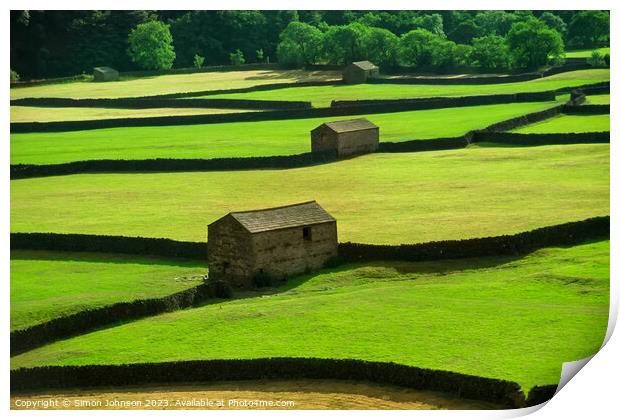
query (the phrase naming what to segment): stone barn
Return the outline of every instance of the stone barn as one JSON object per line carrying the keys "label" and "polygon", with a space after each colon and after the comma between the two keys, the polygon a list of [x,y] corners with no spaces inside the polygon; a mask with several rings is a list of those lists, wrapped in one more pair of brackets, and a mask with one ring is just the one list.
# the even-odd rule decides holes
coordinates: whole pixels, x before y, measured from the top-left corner
{"label": "stone barn", "polygon": [[339,157],[356,155],[375,151],[378,147],[379,139],[379,127],[368,120],[363,119],[357,119],[324,123],[311,131],[311,148],[312,152],[318,152],[330,150],[335,150]]}
{"label": "stone barn", "polygon": [[344,69],[343,74],[343,79],[345,83],[351,84],[355,84],[364,83],[371,78],[375,78],[379,76],[379,67],[375,65],[369,61],[361,61],[357,62],[354,62],[350,64]]}
{"label": "stone barn", "polygon": [[281,280],[311,270],[319,269],[329,259],[336,256],[338,245],[336,220],[315,201],[311,201],[281,207],[230,213],[208,225],[208,262],[210,279],[228,281],[232,286],[248,288],[254,287],[254,279],[258,276],[267,276],[275,280]]}
{"label": "stone barn", "polygon": [[119,79],[119,72],[113,68],[107,67],[95,67],[93,70],[94,81],[101,82],[114,81]]}

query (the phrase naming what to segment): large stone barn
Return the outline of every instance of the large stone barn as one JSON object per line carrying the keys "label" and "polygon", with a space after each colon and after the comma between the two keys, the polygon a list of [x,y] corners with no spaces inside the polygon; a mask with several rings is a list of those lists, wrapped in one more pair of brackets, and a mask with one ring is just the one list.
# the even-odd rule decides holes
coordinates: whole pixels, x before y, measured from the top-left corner
{"label": "large stone barn", "polygon": [[379,139],[379,127],[368,120],[363,118],[358,119],[330,122],[322,124],[311,131],[311,148],[312,152],[320,152],[334,149],[339,157],[356,155],[375,151],[378,147]]}
{"label": "large stone barn", "polygon": [[344,69],[343,74],[343,79],[345,83],[352,84],[357,84],[364,83],[371,78],[375,78],[379,76],[379,67],[375,65],[369,61],[361,61],[357,62],[354,62],[350,64]]}
{"label": "large stone barn", "polygon": [[113,68],[107,67],[94,67],[93,70],[94,81],[101,82],[114,81],[119,79],[119,72]]}
{"label": "large stone barn", "polygon": [[320,268],[329,259],[336,256],[338,244],[336,220],[315,201],[312,201],[280,207],[240,212],[232,212],[210,224],[208,228],[208,254],[209,278],[226,281],[236,287],[254,287],[257,279],[266,279],[281,280],[300,273]]}

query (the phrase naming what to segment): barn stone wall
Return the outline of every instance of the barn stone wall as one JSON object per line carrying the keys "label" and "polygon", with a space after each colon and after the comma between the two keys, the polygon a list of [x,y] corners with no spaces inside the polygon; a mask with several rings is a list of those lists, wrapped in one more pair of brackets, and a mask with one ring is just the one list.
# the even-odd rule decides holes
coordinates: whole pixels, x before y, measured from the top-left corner
{"label": "barn stone wall", "polygon": [[337,142],[338,148],[338,156],[347,156],[373,152],[378,149],[379,137],[379,131],[378,127],[373,129],[368,129],[359,131],[339,133]]}
{"label": "barn stone wall", "polygon": [[311,149],[313,153],[333,150],[337,150],[337,135],[332,131],[323,127],[316,129],[311,132]]}
{"label": "barn stone wall", "polygon": [[119,72],[111,68],[105,67],[103,68],[94,68],[93,71],[94,81],[98,82],[115,81],[119,79]]}
{"label": "barn stone wall", "polygon": [[338,156],[348,156],[372,152],[378,150],[379,138],[379,128],[340,133],[336,133],[329,129],[325,128],[319,128],[311,132],[311,148],[313,153],[333,150],[337,151]]}
{"label": "barn stone wall", "polygon": [[247,287],[251,285],[251,281],[253,276],[251,268],[252,263],[251,256],[252,252],[250,234],[236,221],[230,215],[208,226],[209,245],[208,250],[209,278],[215,280],[223,280],[236,287]]}
{"label": "barn stone wall", "polygon": [[343,72],[343,79],[345,83],[350,84],[355,84],[366,83],[368,79],[375,78],[379,76],[379,69],[365,70],[357,66],[350,65],[345,68]]}
{"label": "barn stone wall", "polygon": [[259,233],[252,235],[252,241],[255,258],[253,264],[254,275],[261,272],[279,280],[310,270],[315,270],[321,268],[327,260],[337,255],[338,246],[336,222],[307,226],[310,230],[310,237],[304,239],[304,227],[297,227]]}

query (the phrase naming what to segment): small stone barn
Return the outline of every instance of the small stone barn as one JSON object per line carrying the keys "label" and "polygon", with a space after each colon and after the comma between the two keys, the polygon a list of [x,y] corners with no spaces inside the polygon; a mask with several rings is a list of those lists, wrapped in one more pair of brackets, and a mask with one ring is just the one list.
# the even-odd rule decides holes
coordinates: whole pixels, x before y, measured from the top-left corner
{"label": "small stone barn", "polygon": [[330,150],[336,150],[338,157],[356,155],[375,151],[378,147],[379,139],[379,127],[368,120],[363,119],[357,119],[324,123],[311,131],[311,146],[312,152],[318,152]]}
{"label": "small stone barn", "polygon": [[250,288],[254,286],[254,279],[258,276],[264,275],[276,280],[281,280],[306,271],[319,269],[329,259],[337,255],[338,242],[336,220],[315,201],[311,201],[281,207],[230,213],[208,225],[208,251],[209,279],[228,281],[232,286]]}
{"label": "small stone barn", "polygon": [[94,81],[101,82],[114,81],[119,79],[119,72],[113,68],[107,67],[94,67],[93,70]]}
{"label": "small stone barn", "polygon": [[374,78],[379,76],[379,67],[375,65],[369,61],[361,61],[357,62],[354,62],[350,64],[344,69],[343,74],[343,79],[346,83],[351,84],[355,84],[364,83],[370,78]]}

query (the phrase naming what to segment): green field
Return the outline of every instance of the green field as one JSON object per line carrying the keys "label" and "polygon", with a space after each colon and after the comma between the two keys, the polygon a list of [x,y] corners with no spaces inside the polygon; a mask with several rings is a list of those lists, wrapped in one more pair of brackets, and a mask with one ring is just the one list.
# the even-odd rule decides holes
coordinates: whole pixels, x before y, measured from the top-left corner
{"label": "green field", "polygon": [[75,107],[35,107],[11,106],[10,112],[11,122],[37,122],[68,121],[125,118],[152,117],[184,115],[213,114],[218,114],[238,112],[248,112],[253,110],[241,109],[224,109],[202,108],[163,108],[141,109],[99,108]]}
{"label": "green field", "polygon": [[312,167],[284,170],[134,174],[89,174],[16,180],[11,181],[11,230],[17,232],[43,232],[88,233],[172,238],[182,240],[205,241],[207,224],[231,211],[263,208],[315,199],[338,219],[339,240],[372,243],[409,243],[514,233],[538,227],[609,214],[609,144],[544,146],[533,148],[473,147],[458,150],[414,153],[376,153],[352,159]]}
{"label": "green field", "polygon": [[279,70],[252,70],[248,71],[206,72],[188,74],[136,77],[123,78],[121,81],[100,83],[90,81],[84,82],[69,82],[27,87],[11,88],[11,99],[31,97],[101,98],[133,97],[175,93],[225,89],[242,88],[258,85],[277,83],[285,83],[318,80],[337,80],[341,78],[340,72],[325,71]]}
{"label": "green field", "polygon": [[581,359],[596,352],[602,343],[607,327],[609,296],[609,242],[605,241],[569,248],[541,250],[521,259],[493,258],[422,263],[373,263],[362,266],[347,266],[293,279],[282,293],[225,302],[157,316],[58,342],[12,358],[12,367],[52,365],[113,364],[181,360],[273,357],[277,356],[347,358],[393,362],[516,381],[527,390],[532,386],[559,382],[562,362]]}
{"label": "green field", "polygon": [[589,104],[597,104],[606,105],[610,104],[610,94],[603,94],[599,95],[587,95],[586,103]]}
{"label": "green field", "polygon": [[210,98],[233,98],[275,100],[289,100],[310,101],[315,107],[324,106],[329,106],[332,100],[381,99],[390,99],[424,97],[485,95],[553,90],[565,87],[579,86],[609,80],[610,76],[610,69],[591,69],[562,73],[539,79],[523,82],[482,85],[435,85],[365,84],[346,86],[328,86],[288,88],[237,94],[224,94],[208,96]]}
{"label": "green field", "polygon": [[188,277],[206,274],[205,262],[158,259],[148,257],[126,256],[109,254],[27,251],[12,251],[10,264],[11,276],[11,290],[10,294],[11,308],[11,330],[20,329],[84,310],[121,302],[165,296],[201,284],[201,280]]}
{"label": "green field", "polygon": [[[591,57],[592,53],[595,50],[591,49],[582,49],[580,50],[566,51],[566,58],[587,58]],[[599,51],[602,55],[609,54],[610,52],[610,48],[608,47],[606,48],[602,48],[594,49]]]}
{"label": "green field", "polygon": [[381,127],[381,141],[394,141],[459,136],[473,129],[478,129],[499,121],[546,109],[559,103],[565,98],[560,96],[556,102],[536,102],[439,109],[367,115],[255,122],[194,125],[120,128],[50,133],[11,134],[11,163],[43,164],[95,159],[199,158],[266,156],[296,154],[310,152],[310,130],[327,121],[365,117]]}
{"label": "green field", "polygon": [[610,115],[559,115],[512,131],[516,133],[577,133],[610,131]]}

